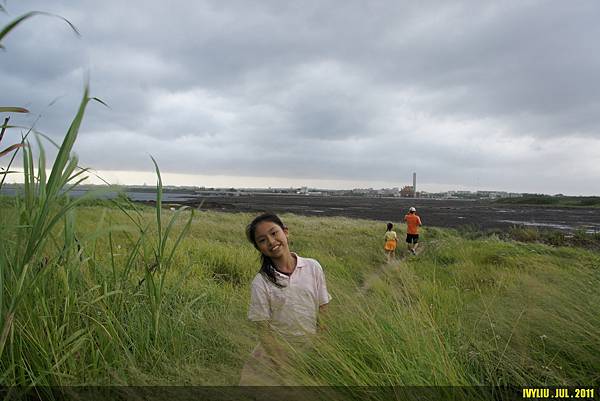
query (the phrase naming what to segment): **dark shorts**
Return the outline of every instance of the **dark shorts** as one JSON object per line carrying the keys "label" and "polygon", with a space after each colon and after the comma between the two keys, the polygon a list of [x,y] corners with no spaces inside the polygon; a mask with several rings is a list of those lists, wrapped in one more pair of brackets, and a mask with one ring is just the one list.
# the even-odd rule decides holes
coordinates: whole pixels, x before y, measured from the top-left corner
{"label": "dark shorts", "polygon": [[407,234],[406,241],[408,243],[418,243],[419,235],[420,234]]}

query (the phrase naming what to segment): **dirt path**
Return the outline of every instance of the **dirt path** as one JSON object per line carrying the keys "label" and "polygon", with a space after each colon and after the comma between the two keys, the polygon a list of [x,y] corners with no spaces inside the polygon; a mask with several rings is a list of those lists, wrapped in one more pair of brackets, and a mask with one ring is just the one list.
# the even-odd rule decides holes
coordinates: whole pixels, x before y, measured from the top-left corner
{"label": "dirt path", "polygon": [[419,243],[416,251],[416,255],[412,255],[411,253],[404,249],[401,256],[396,258],[389,262],[382,264],[378,269],[365,279],[363,284],[360,289],[362,293],[366,292],[375,282],[388,272],[395,271],[399,270],[403,264],[403,262],[409,258],[416,258],[424,252],[426,248],[423,243]]}

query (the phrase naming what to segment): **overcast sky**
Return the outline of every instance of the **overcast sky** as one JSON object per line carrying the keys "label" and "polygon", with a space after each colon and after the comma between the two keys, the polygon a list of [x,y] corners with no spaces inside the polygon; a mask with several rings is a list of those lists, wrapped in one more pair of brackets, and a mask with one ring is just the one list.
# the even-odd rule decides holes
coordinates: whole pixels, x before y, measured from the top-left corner
{"label": "overcast sky", "polygon": [[[37,10],[59,14],[73,23],[82,34],[79,39],[61,19],[38,15],[18,27],[2,41],[7,50],[0,52],[0,105],[26,106],[32,114],[11,121],[30,125],[41,115],[36,128],[60,142],[76,110],[87,78],[93,95],[105,101],[110,108],[92,102],[75,148],[82,165],[92,167],[114,183],[155,183],[150,153],[158,161],[167,184],[254,187],[307,185],[321,188],[396,187],[412,184],[412,172],[417,172],[418,188],[429,191],[458,189],[600,195],[600,55],[596,39],[600,37],[600,2],[516,1],[512,2],[456,1],[235,1],[143,0],[9,1],[2,3],[8,14],[0,14],[2,26],[26,11]],[[5,135],[4,146],[21,134],[15,130]]]}

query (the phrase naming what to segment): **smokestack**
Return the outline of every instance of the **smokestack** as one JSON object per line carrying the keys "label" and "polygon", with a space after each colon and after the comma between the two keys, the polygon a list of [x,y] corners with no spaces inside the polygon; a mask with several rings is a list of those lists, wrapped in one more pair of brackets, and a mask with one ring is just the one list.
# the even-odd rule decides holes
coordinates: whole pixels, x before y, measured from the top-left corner
{"label": "smokestack", "polygon": [[416,184],[416,172],[414,172],[413,175],[413,197],[416,197],[416,191],[417,193]]}

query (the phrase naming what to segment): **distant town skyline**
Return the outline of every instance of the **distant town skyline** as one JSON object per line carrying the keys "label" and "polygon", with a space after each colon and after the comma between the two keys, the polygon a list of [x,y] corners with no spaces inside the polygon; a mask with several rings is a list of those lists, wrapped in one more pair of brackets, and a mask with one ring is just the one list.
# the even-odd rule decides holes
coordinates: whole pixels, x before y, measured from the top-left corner
{"label": "distant town skyline", "polygon": [[[585,0],[575,3],[534,0],[525,2],[465,1],[443,2],[307,0],[302,2],[217,0],[159,2],[155,0],[106,1],[27,0],[5,3],[6,13],[0,13],[0,27],[28,11],[41,10],[65,17],[79,29],[79,38],[63,20],[40,14],[24,22],[3,39],[0,68],[0,105],[27,107],[29,115],[11,115],[11,124],[35,128],[59,143],[77,109],[86,81],[92,93],[110,107],[91,101],[74,148],[82,166],[96,169],[110,182],[124,184],[154,183],[151,155],[158,161],[166,183],[173,185],[250,187],[303,186],[337,189],[366,187],[381,188],[411,185],[414,170],[418,175],[417,191],[482,190],[577,195],[600,195],[600,57],[595,40],[600,36],[600,2]],[[24,128],[8,129],[3,143],[15,143]],[[49,160],[53,146],[46,142]]]}
{"label": "distant town skyline", "polygon": [[[162,186],[185,187],[264,189],[273,188],[300,188],[304,187],[323,190],[382,189],[398,188],[400,190],[405,186],[411,186],[412,182],[407,179],[403,182],[392,183],[377,181],[364,181],[316,179],[312,180],[271,177],[248,177],[213,175],[198,175],[161,172]],[[103,185],[107,184],[114,185],[137,186],[156,186],[157,178],[155,171],[136,172],[126,171],[99,171],[91,170],[87,174],[88,178],[82,184]],[[440,193],[462,191],[467,191],[471,192],[484,191],[554,195],[558,194],[576,196],[600,196],[593,194],[571,194],[559,191],[551,193],[540,191],[525,190],[521,191],[510,191],[505,189],[482,185],[475,187],[453,186],[441,184],[421,183],[417,180],[417,192]],[[18,174],[12,174],[7,178],[6,183],[23,183],[22,176]],[[412,180],[412,174],[408,177]]]}

